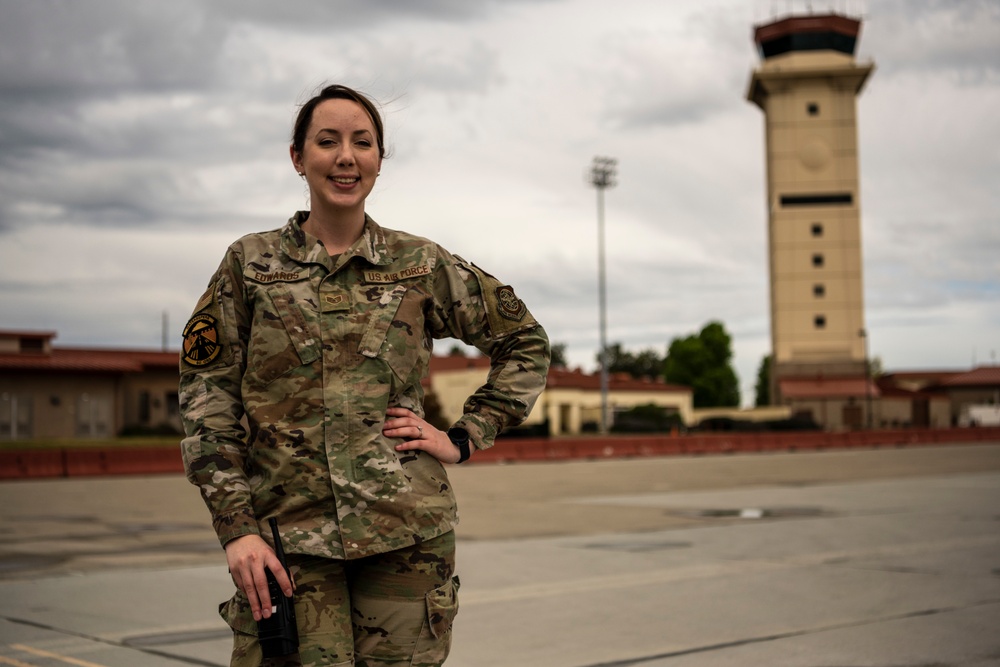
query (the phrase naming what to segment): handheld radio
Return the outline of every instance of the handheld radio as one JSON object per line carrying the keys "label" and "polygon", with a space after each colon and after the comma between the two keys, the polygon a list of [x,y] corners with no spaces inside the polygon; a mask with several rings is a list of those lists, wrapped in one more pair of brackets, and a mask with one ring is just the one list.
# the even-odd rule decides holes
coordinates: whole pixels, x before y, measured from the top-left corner
{"label": "handheld radio", "polygon": [[[271,616],[258,621],[258,637],[264,658],[286,656],[298,652],[298,638],[293,598],[285,596],[272,572],[265,568],[271,602]],[[286,574],[290,576],[278,529],[277,519],[272,517],[269,521],[273,538],[275,552]]]}

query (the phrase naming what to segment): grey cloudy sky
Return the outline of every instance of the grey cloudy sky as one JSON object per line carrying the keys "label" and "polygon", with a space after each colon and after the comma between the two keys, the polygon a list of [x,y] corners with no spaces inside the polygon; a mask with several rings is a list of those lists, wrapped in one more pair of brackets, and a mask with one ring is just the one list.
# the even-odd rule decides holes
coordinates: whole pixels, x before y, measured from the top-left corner
{"label": "grey cloudy sky", "polygon": [[343,82],[370,92],[384,107],[391,153],[367,209],[383,225],[430,237],[513,284],[555,341],[567,344],[570,362],[591,369],[597,349],[596,197],[584,178],[593,155],[619,158],[619,186],[607,192],[609,339],[635,351],[665,345],[717,318],[731,331],[744,402],[752,401],[756,368],[769,347],[762,115],[743,95],[757,58],[751,38],[752,24],[794,11],[834,9],[865,17],[858,56],[878,65],[859,101],[866,310],[872,350],[890,370],[968,366],[991,361],[1000,347],[1000,6],[996,0],[622,0],[450,0],[365,2],[270,0],[0,0],[0,328],[58,331],[57,345],[160,347],[162,312],[169,315],[171,346],[228,244],[244,233],[278,227],[307,201],[286,154],[295,108],[323,83]]}

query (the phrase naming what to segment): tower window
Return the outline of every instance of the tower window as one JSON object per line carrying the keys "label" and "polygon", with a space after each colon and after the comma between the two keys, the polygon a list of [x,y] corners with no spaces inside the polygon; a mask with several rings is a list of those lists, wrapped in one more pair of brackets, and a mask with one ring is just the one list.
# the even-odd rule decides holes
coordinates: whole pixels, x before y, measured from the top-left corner
{"label": "tower window", "polygon": [[807,106],[807,111],[809,116],[815,116],[819,115],[819,111],[820,111],[818,103],[810,102]]}
{"label": "tower window", "polygon": [[780,198],[780,204],[784,207],[808,206],[849,205],[853,204],[853,197],[851,193],[842,193],[825,193],[790,195],[782,195]]}
{"label": "tower window", "polygon": [[813,237],[822,237],[824,231],[822,223],[815,222],[817,223],[812,223],[811,228],[811,233]]}
{"label": "tower window", "polygon": [[825,285],[821,284],[815,284],[813,287],[813,293],[815,298],[821,298],[825,296]]}
{"label": "tower window", "polygon": [[817,329],[821,329],[825,328],[826,324],[826,319],[825,315],[816,315],[814,318],[814,327]]}
{"label": "tower window", "polygon": [[819,268],[824,267],[824,256],[820,253],[816,253],[812,255],[812,263],[814,267]]}

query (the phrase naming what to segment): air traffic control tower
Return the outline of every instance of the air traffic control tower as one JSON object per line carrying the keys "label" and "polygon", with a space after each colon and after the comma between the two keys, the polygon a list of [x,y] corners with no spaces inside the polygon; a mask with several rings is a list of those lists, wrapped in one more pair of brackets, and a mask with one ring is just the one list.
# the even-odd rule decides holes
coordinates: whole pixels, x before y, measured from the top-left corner
{"label": "air traffic control tower", "polygon": [[[755,27],[754,38],[762,61],[750,79],[746,98],[758,106],[765,114],[772,361],[772,403],[790,404],[790,398],[804,398],[803,386],[817,398],[825,390],[816,381],[837,378],[839,399],[869,397],[863,299],[856,98],[875,66],[856,62],[854,54],[862,22],[839,14],[791,16]],[[851,426],[861,415],[834,419],[838,426]]]}

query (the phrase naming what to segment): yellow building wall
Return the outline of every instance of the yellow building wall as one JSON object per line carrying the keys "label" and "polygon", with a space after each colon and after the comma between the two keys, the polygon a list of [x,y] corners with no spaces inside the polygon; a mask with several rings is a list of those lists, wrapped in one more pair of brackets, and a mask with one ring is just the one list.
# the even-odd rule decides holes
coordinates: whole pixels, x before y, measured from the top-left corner
{"label": "yellow building wall", "polygon": [[[600,423],[601,397],[599,391],[554,386],[543,391],[524,425],[529,426],[541,424],[548,420],[550,435],[580,434],[585,423]],[[486,382],[488,370],[482,367],[452,371],[437,371],[431,377],[431,388],[437,397],[444,417],[450,423],[454,423],[462,414],[465,400]],[[677,410],[686,426],[692,424],[693,413],[691,392],[685,391],[666,391],[662,389],[649,391],[609,391],[608,402],[612,410],[623,410],[641,405],[652,404]]]}

